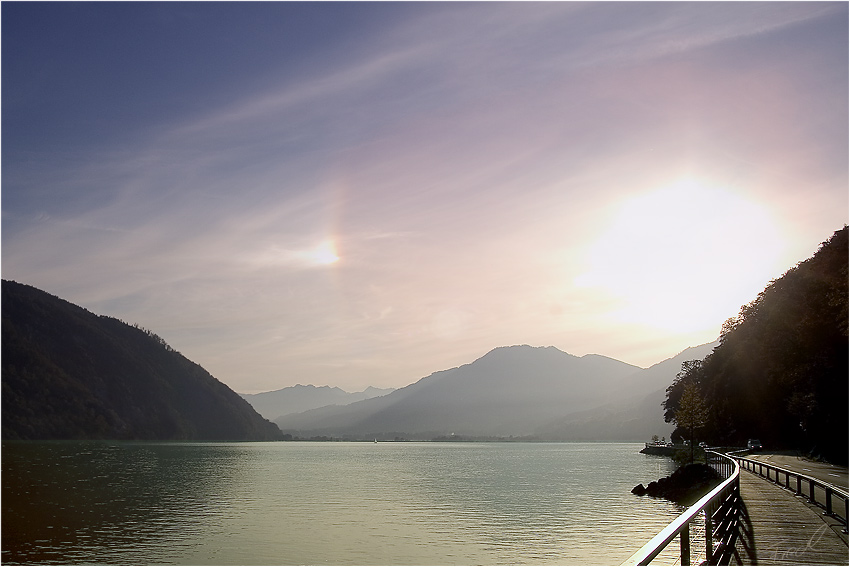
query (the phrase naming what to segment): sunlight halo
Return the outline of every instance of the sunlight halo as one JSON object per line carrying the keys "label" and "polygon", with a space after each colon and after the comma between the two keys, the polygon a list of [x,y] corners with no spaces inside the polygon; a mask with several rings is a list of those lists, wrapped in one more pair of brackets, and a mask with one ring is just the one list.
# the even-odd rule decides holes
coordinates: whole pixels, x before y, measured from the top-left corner
{"label": "sunlight halo", "polygon": [[723,321],[737,314],[740,306],[754,299],[770,280],[781,275],[781,256],[784,240],[767,208],[749,200],[730,190],[700,180],[686,179],[669,186],[626,200],[617,208],[608,228],[587,250],[589,269],[573,281],[578,287],[591,288],[614,303],[606,316],[614,322],[633,324],[678,333],[689,333],[705,330],[719,330]]}
{"label": "sunlight halo", "polygon": [[307,255],[315,264],[322,265],[329,265],[338,262],[340,258],[337,252],[335,243],[329,240],[322,243],[312,250],[307,253]]}

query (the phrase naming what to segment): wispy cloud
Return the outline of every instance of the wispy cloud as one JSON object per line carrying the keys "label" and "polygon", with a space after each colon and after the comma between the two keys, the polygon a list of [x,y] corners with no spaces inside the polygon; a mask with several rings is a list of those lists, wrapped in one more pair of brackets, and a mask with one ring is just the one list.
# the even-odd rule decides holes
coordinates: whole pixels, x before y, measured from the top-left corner
{"label": "wispy cloud", "polygon": [[[520,343],[553,344],[577,354],[593,351],[647,365],[712,335],[713,330],[677,335],[613,320],[620,307],[611,295],[574,282],[590,269],[587,251],[614,231],[618,205],[687,176],[703,177],[760,204],[787,230],[799,233],[776,263],[797,261],[846,218],[846,169],[825,150],[847,136],[826,118],[846,111],[846,71],[812,67],[830,53],[798,29],[846,14],[846,6],[827,3],[474,3],[416,6],[416,17],[396,20],[380,33],[360,38],[347,52],[328,50],[307,73],[285,74],[270,54],[263,88],[230,86],[226,103],[145,128],[120,147],[31,156],[31,162],[4,163],[3,276],[21,279],[99,311],[141,323],[239,389],[272,389],[299,381],[352,386],[402,385],[434,370],[463,363],[498,345]],[[822,187],[818,198],[801,206],[800,184]],[[665,259],[687,271],[699,267],[697,255]],[[794,216],[807,206],[812,210],[809,220]],[[622,277],[624,262],[605,277]],[[722,274],[704,285],[724,286]],[[731,313],[717,314],[718,327]],[[646,222],[665,223],[662,214]]]}

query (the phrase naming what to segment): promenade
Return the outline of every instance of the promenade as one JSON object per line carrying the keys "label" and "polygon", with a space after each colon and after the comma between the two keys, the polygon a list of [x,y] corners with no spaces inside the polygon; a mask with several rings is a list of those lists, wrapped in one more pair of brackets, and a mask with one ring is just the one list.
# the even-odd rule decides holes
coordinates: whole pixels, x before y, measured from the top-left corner
{"label": "promenade", "polygon": [[770,482],[746,470],[741,470],[740,488],[744,506],[739,540],[736,545],[735,565],[848,565],[850,558],[848,554],[848,539],[840,522],[823,514],[823,510],[807,503],[806,499]]}
{"label": "promenade", "polygon": [[[706,546],[714,564],[751,565],[850,565],[847,533],[845,529],[847,494],[843,488],[801,473],[793,468],[838,479],[841,484],[846,484],[846,469],[797,458],[788,469],[738,456],[731,457],[713,450],[706,452],[707,463],[718,471],[725,480],[682,514],[625,561],[622,565],[647,565],[672,543],[678,541],[681,565],[704,564]],[[742,467],[732,468],[731,458],[735,459]],[[731,475],[736,468],[740,472],[736,480]],[[759,455],[771,461],[776,455]]]}

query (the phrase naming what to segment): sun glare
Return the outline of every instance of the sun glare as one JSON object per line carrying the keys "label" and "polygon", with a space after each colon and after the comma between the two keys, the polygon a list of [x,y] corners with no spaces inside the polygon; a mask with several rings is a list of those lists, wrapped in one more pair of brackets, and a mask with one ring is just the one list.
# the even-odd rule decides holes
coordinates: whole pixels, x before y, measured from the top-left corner
{"label": "sun glare", "polygon": [[608,230],[588,251],[589,270],[575,280],[578,286],[595,288],[616,306],[607,315],[617,321],[680,333],[718,329],[724,320],[737,314],[740,306],[752,300],[771,279],[781,275],[780,257],[782,238],[767,209],[729,190],[692,180],[686,180],[626,201],[619,207]]}

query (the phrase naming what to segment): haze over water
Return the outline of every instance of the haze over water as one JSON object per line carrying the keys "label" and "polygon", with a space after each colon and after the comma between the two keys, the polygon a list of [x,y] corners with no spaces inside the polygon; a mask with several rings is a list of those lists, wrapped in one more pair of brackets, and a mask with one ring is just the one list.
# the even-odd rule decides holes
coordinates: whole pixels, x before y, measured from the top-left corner
{"label": "haze over water", "polygon": [[667,501],[633,496],[630,488],[667,475],[674,467],[669,459],[639,454],[640,444],[546,443],[106,443],[3,443],[3,563],[218,564],[454,565],[491,564],[620,564],[678,514],[680,509]]}

